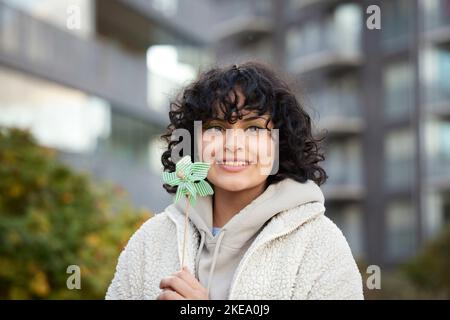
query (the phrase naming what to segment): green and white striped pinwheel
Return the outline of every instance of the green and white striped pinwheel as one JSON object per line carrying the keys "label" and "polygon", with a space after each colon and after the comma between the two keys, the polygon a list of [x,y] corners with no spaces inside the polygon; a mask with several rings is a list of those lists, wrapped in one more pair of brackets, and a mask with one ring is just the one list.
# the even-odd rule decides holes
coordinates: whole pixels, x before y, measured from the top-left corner
{"label": "green and white striped pinwheel", "polygon": [[195,205],[197,196],[205,196],[214,194],[212,187],[204,179],[206,178],[210,165],[209,163],[197,162],[192,163],[190,156],[185,156],[176,163],[176,168],[175,172],[163,172],[162,177],[164,182],[172,186],[178,186],[174,202],[179,201],[184,195],[188,196],[189,201],[191,205]]}

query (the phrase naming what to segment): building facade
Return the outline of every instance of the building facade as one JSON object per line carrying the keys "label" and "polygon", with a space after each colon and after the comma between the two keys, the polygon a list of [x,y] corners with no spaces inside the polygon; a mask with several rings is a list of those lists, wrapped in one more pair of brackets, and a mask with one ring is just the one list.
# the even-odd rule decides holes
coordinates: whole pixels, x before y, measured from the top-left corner
{"label": "building facade", "polygon": [[[395,265],[416,253],[425,241],[437,233],[445,223],[449,223],[450,181],[450,121],[449,117],[450,107],[449,92],[450,0],[396,0],[372,1],[315,0],[244,1],[251,10],[244,10],[246,23],[230,24],[216,45],[217,58],[224,63],[256,59],[276,67],[291,80],[301,102],[315,120],[315,130],[318,136],[324,136],[325,166],[329,179],[323,187],[326,199],[327,214],[341,227],[355,255],[368,263],[386,266]],[[371,14],[366,12],[371,4],[380,7],[381,29],[369,29],[365,23]],[[228,1],[237,7],[243,1]]]}

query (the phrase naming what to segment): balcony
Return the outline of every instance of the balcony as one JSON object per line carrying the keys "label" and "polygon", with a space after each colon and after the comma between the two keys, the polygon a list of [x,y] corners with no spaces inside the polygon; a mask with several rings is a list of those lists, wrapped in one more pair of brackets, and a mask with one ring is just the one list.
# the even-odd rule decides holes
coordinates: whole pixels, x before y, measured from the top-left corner
{"label": "balcony", "polygon": [[219,41],[230,40],[228,39],[238,40],[242,39],[246,40],[250,39],[253,40],[268,36],[272,31],[272,15],[271,1],[265,0],[252,0],[242,1],[233,0],[229,1],[216,2],[217,19],[216,24],[213,28],[214,37]]}
{"label": "balcony", "polygon": [[[127,8],[133,9],[138,15],[132,19],[136,20],[141,16],[145,17],[146,22],[148,29],[144,29],[144,35],[149,38],[153,37],[157,38],[159,34],[163,30],[178,38],[191,43],[202,44],[212,41],[213,39],[210,27],[216,20],[216,15],[207,0],[198,0],[194,1],[184,0],[166,0],[162,1],[158,0],[96,0],[102,2],[104,7],[113,7],[117,3],[121,4]],[[115,10],[119,18],[123,12]],[[163,29],[155,31],[157,29]],[[155,42],[149,44],[155,44]]]}
{"label": "balcony", "polygon": [[336,203],[345,202],[356,202],[361,201],[364,197],[364,190],[361,184],[350,184],[348,183],[336,184],[334,180],[333,183],[328,184],[328,182],[324,185],[323,189],[324,191],[325,197],[328,201]]}
{"label": "balcony", "polygon": [[405,200],[403,199],[396,199],[387,204],[386,213],[386,223],[387,259],[392,263],[401,262],[412,256],[417,249],[417,242],[416,227],[417,223],[414,206],[412,204],[410,199]]}
{"label": "balcony", "polygon": [[412,187],[415,180],[415,164],[414,159],[410,158],[403,158],[405,159],[400,159],[386,162],[385,177],[385,183],[390,193],[400,193],[407,190]]}
{"label": "balcony", "polygon": [[385,0],[381,2],[382,22],[382,26],[381,39],[385,55],[389,56],[391,55],[402,54],[408,51],[412,39],[414,27],[414,6],[410,0]]}
{"label": "balcony", "polygon": [[337,136],[356,135],[362,132],[364,125],[360,114],[360,110],[356,94],[350,94],[346,95],[338,92],[319,92],[319,93],[311,95],[312,107],[311,114],[317,126],[317,131],[326,130],[328,136]]}
{"label": "balcony", "polygon": [[349,139],[346,141],[328,145],[325,154],[325,158],[324,167],[329,177],[323,188],[326,198],[333,202],[346,201],[360,201],[364,195],[364,191],[362,185],[362,162],[360,146],[359,142],[354,139]]}
{"label": "balcony", "polygon": [[386,66],[383,71],[383,86],[384,96],[383,98],[385,123],[390,126],[396,126],[397,124],[404,125],[409,125],[413,110],[414,104],[414,67],[408,62],[401,62],[399,63],[393,63]]}
{"label": "balcony", "polygon": [[360,66],[362,59],[360,50],[361,18],[361,10],[359,6],[355,4],[345,4],[336,7],[334,12],[322,21],[307,21],[302,25],[293,27],[288,31],[287,38],[288,67],[293,73],[301,74],[323,69],[330,70]]}
{"label": "balcony", "polygon": [[356,83],[353,78],[344,80],[333,82],[324,89],[318,90],[310,95],[311,105],[311,115],[320,131],[325,129],[329,135],[338,136],[354,135],[362,132],[364,124],[361,115],[361,105]]}
{"label": "balcony", "polygon": [[410,128],[394,129],[386,134],[384,152],[385,159],[384,178],[384,183],[389,192],[394,193],[401,193],[411,189],[415,180],[416,174],[415,159],[414,157],[416,148],[415,141],[415,136]]}
{"label": "balcony", "polygon": [[424,57],[424,88],[425,96],[424,98],[427,110],[440,117],[446,118],[450,118],[450,49],[433,49],[425,51]]}
{"label": "balcony", "polygon": [[433,157],[428,159],[427,163],[429,178],[433,186],[436,187],[450,189],[450,157],[449,150],[442,150]]}
{"label": "balcony", "polygon": [[145,55],[134,55],[126,52],[111,44],[90,38],[84,39],[25,14],[0,2],[0,64],[97,96],[109,101],[114,108],[124,113],[149,121],[164,124],[164,115],[149,112],[147,104],[147,72]]}
{"label": "balcony", "polygon": [[428,0],[423,2],[424,16],[424,24],[426,35],[426,39],[435,43],[439,43],[443,44],[446,43],[450,43],[450,0]]}
{"label": "balcony", "polygon": [[356,204],[349,204],[335,205],[329,204],[325,213],[341,230],[346,238],[350,246],[353,255],[357,258],[361,258],[365,256],[364,250],[363,225],[362,226],[363,213],[360,205]]}
{"label": "balcony", "polygon": [[290,0],[290,4],[293,9],[296,10],[304,10],[308,8],[309,7],[321,5],[331,5],[340,1],[342,0]]}
{"label": "balcony", "polygon": [[426,131],[425,139],[426,143],[426,170],[428,179],[434,187],[446,188],[450,188],[450,120],[445,121],[441,120],[428,121],[425,127]]}
{"label": "balcony", "polygon": [[309,17],[314,15],[318,12],[323,12],[330,9],[335,6],[341,3],[350,2],[347,0],[289,0],[288,3],[289,8],[288,17],[288,21],[296,22],[304,19],[308,19]]}

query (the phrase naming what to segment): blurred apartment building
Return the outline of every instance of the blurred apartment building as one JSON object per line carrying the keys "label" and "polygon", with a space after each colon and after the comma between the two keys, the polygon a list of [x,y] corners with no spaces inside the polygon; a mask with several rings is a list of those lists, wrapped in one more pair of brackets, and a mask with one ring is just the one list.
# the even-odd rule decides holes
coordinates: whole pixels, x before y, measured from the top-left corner
{"label": "blurred apartment building", "polygon": [[[77,167],[86,168],[98,176],[121,183],[131,194],[136,203],[159,211],[171,200],[162,190],[159,175],[159,146],[156,139],[167,122],[168,97],[181,85],[194,77],[199,69],[216,61],[221,64],[236,63],[252,59],[268,63],[289,76],[300,99],[315,121],[317,135],[325,134],[326,169],[330,180],[323,186],[326,199],[327,215],[341,227],[355,255],[372,264],[393,265],[412,255],[450,219],[450,0],[444,0],[184,0],[52,0],[0,0],[0,124],[30,125],[41,141],[58,148],[68,162]],[[67,30],[66,8],[77,2],[85,18],[81,30]],[[381,9],[381,30],[368,30],[366,7],[377,4]]]}
{"label": "blurred apartment building", "polygon": [[[423,243],[450,220],[450,0],[412,0],[354,1],[322,0],[248,1],[254,8],[247,13],[246,23],[235,24],[223,33],[218,57],[225,61],[246,60],[248,55],[270,63],[291,75],[300,99],[315,120],[317,134],[327,133],[325,144],[326,160],[324,164],[330,179],[323,187],[325,193],[327,213],[343,230],[355,255],[372,264],[387,266],[396,264],[416,253]],[[381,30],[369,30],[365,22],[370,15],[365,10],[371,5],[378,5],[381,13]],[[242,1],[235,1],[237,9]]]}

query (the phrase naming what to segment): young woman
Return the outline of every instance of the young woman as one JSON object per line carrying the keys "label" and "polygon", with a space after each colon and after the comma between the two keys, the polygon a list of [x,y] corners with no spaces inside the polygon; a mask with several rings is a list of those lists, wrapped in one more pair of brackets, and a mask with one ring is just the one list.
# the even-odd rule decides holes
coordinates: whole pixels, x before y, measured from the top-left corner
{"label": "young woman", "polygon": [[[191,135],[191,156],[197,149],[214,150],[200,159],[211,164],[207,179],[214,191],[214,195],[197,198],[197,202],[189,208],[185,265],[180,271],[186,202],[182,200],[170,205],[161,213],[148,220],[132,237],[120,256],[115,275],[105,296],[109,299],[363,299],[362,279],[345,238],[336,225],[325,216],[324,197],[319,186],[326,181],[327,175],[318,163],[324,159],[319,150],[319,141],[312,137],[311,120],[285,82],[266,66],[250,62],[243,65],[212,69],[204,73],[194,82],[188,86],[171,106],[169,130],[161,137],[166,139],[168,147],[161,158],[165,171],[175,171],[175,164],[172,160],[175,148],[181,142],[170,138],[176,129],[186,129]],[[202,121],[201,134],[195,138],[194,121]],[[176,192],[176,187],[163,186],[170,193]]]}

